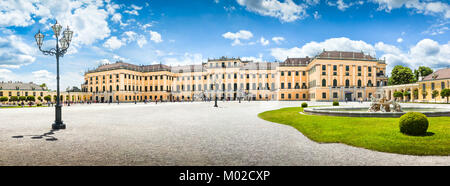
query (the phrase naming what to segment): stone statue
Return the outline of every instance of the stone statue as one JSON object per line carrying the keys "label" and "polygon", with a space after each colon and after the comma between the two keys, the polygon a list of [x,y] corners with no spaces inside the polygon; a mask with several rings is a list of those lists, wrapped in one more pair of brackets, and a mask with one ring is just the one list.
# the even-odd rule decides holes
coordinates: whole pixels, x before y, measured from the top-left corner
{"label": "stone statue", "polygon": [[[402,112],[401,107],[395,100],[389,100],[389,101],[383,96],[381,99],[377,100],[372,96],[371,100],[372,102],[369,109],[368,108],[368,112]],[[393,105],[393,109],[391,110],[390,106],[391,104]]]}

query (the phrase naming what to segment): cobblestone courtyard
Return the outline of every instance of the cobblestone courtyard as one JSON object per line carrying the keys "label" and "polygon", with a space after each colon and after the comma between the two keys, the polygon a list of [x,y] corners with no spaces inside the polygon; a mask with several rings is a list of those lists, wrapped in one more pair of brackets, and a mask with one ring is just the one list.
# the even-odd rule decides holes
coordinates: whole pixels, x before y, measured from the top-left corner
{"label": "cobblestone courtyard", "polygon": [[[76,105],[63,108],[63,120],[68,129],[49,133],[54,119],[54,108],[26,108],[0,109],[0,165],[450,165],[450,157],[400,155],[373,151],[341,144],[319,144],[308,139],[295,129],[289,126],[269,122],[256,117],[259,112],[290,106],[300,106],[301,102],[219,102],[219,108],[213,108],[213,102],[145,104],[118,104]],[[308,103],[312,105],[325,104],[330,105],[332,103]]]}

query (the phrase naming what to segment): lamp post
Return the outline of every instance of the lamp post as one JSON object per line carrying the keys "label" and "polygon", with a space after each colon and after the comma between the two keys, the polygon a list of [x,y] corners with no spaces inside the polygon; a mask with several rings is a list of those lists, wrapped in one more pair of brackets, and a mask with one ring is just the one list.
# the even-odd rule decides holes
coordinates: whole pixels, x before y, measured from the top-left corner
{"label": "lamp post", "polygon": [[59,79],[60,81],[59,72],[59,58],[64,56],[68,49],[74,32],[70,30],[68,26],[64,32],[62,38],[60,38],[60,34],[63,27],[57,22],[52,26],[52,29],[56,38],[56,47],[49,50],[44,50],[41,48],[43,44],[44,36],[40,31],[35,35],[36,42],[38,46],[40,51],[45,55],[56,56],[57,78],[56,76],[57,82],[57,96],[55,110],[55,121],[52,125],[52,129],[65,129],[66,125],[62,122],[61,111],[60,96]]}

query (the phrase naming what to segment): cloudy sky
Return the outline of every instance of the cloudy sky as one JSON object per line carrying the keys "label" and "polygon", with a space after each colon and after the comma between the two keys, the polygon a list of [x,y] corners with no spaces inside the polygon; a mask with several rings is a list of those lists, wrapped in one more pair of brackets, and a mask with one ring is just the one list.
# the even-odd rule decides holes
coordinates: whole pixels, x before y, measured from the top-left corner
{"label": "cloudy sky", "polygon": [[57,20],[65,27],[69,26],[75,33],[69,52],[61,61],[61,87],[78,86],[82,83],[85,70],[94,68],[100,64],[110,63],[119,60],[136,64],[150,64],[161,63],[169,65],[198,64],[210,58],[217,58],[222,56],[237,57],[258,61],[284,61],[287,56],[294,57],[314,56],[324,49],[329,50],[362,51],[387,60],[389,70],[399,64],[415,68],[420,65],[426,65],[436,69],[450,66],[450,5],[448,0],[364,0],[359,1],[343,0],[133,0],[58,0],[0,0],[0,81],[17,80],[26,82],[47,83],[50,88],[55,88],[56,65],[54,57],[44,55],[38,51],[33,36],[40,30],[46,35],[43,48],[49,49],[55,44],[50,27]]}

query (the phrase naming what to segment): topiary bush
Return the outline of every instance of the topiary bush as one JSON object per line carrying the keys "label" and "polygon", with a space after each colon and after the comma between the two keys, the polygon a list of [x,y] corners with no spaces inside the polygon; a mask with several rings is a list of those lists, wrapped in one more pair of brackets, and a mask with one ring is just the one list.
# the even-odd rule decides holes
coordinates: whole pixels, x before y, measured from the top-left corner
{"label": "topiary bush", "polygon": [[333,101],[333,106],[339,106],[339,102],[337,101]]}
{"label": "topiary bush", "polygon": [[429,124],[427,117],[423,114],[418,112],[408,112],[400,117],[399,125],[400,129],[400,132],[404,134],[417,136],[418,135],[425,135],[428,128],[428,124]]}
{"label": "topiary bush", "polygon": [[308,104],[307,103],[303,103],[301,104],[302,108],[304,108],[308,107]]}

